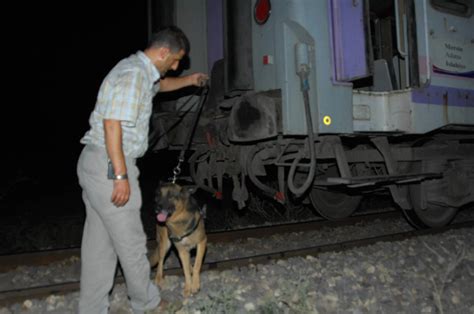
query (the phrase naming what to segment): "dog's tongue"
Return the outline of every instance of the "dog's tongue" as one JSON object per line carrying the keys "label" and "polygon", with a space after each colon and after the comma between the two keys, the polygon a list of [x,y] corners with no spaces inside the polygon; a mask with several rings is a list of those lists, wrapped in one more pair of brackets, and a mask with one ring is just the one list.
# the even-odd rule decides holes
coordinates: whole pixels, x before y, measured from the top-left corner
{"label": "dog's tongue", "polygon": [[157,215],[157,220],[160,222],[165,222],[167,218],[167,213],[161,212]]}

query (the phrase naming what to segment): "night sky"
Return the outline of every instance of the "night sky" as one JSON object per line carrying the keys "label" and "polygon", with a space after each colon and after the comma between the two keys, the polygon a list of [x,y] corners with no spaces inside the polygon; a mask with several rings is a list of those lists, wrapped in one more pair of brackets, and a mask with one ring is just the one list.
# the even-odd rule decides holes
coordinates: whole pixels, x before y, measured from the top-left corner
{"label": "night sky", "polygon": [[[53,2],[39,1],[32,5],[24,2],[17,4],[12,22],[3,29],[9,44],[5,50],[10,57],[3,58],[4,64],[11,72],[6,93],[11,95],[8,100],[4,98],[2,108],[2,135],[4,147],[2,151],[2,178],[0,182],[0,190],[3,199],[14,190],[23,200],[32,197],[32,193],[39,197],[46,195],[58,195],[70,190],[78,192],[76,164],[82,145],[78,142],[88,128],[88,117],[94,106],[97,93],[102,80],[111,68],[121,59],[145,47],[147,39],[147,22],[146,1],[123,1],[71,1]],[[25,178],[35,184],[16,184],[20,178]]]}

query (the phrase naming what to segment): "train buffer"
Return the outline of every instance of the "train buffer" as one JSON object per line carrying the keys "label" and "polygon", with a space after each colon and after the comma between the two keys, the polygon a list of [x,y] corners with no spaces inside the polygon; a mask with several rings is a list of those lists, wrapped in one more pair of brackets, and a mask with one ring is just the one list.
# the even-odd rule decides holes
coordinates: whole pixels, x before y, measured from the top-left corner
{"label": "train buffer", "polygon": [[345,185],[350,188],[360,188],[378,185],[405,184],[417,182],[429,179],[435,179],[443,177],[442,173],[409,173],[407,174],[384,175],[368,176],[361,176],[345,178],[346,177],[330,177],[326,179],[326,185]]}

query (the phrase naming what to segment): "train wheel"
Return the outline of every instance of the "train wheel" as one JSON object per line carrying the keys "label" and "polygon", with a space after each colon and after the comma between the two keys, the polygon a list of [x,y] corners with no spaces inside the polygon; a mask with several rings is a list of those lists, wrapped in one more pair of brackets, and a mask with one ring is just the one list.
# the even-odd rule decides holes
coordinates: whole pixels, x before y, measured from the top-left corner
{"label": "train wheel", "polygon": [[[310,200],[312,205],[321,216],[329,220],[337,220],[349,217],[358,207],[362,199],[362,196],[356,195],[350,195],[343,192],[324,190],[314,187],[309,194]],[[339,175],[336,167],[330,167],[323,177],[318,177],[318,179]]]}
{"label": "train wheel", "polygon": [[[419,184],[411,185],[408,188],[409,198],[413,206],[413,210],[407,211],[416,226],[420,228],[440,227],[449,224],[454,218],[459,209],[458,207],[452,205],[465,198],[470,194],[470,183],[465,171],[466,165],[459,161],[451,161],[440,158],[438,159],[432,159],[414,163],[410,167],[410,172],[414,173],[419,172],[443,173],[443,177],[439,179],[429,180],[424,181]],[[432,138],[426,138],[415,143],[415,147],[431,147],[435,148],[449,145],[445,142]]]}
{"label": "train wheel", "polygon": [[434,161],[424,161],[422,165],[423,169],[420,169],[424,172],[443,172],[444,176],[440,179],[430,180],[425,181],[419,184],[409,186],[409,195],[413,207],[413,211],[416,216],[414,220],[416,225],[422,228],[437,227],[445,226],[451,222],[459,209],[449,205],[454,200],[464,194],[463,190],[463,186],[469,186],[469,183],[463,183],[463,176],[459,174],[457,169],[451,167],[448,161],[444,160],[438,160]]}
{"label": "train wheel", "polygon": [[[420,228],[430,228],[441,227],[449,224],[453,219],[458,211],[457,207],[446,206],[438,204],[429,200],[429,197],[426,201],[427,203],[424,208],[421,207],[419,199],[421,199],[421,195],[425,193],[424,188],[419,185],[416,187],[410,187],[410,194],[413,204],[414,209],[414,213],[410,216],[410,220],[412,220],[414,225]],[[414,203],[413,199],[418,199]]]}

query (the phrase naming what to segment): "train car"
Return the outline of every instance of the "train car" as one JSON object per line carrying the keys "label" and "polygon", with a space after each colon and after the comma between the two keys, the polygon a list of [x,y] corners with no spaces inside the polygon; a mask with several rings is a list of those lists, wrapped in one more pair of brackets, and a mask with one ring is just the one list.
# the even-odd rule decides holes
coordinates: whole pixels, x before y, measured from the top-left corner
{"label": "train car", "polygon": [[[450,223],[460,208],[474,200],[474,0],[175,0],[150,2],[151,29],[163,21],[176,24],[188,34],[192,44],[187,71],[205,71],[211,74],[209,88],[176,100],[162,99],[153,115],[153,123],[158,126],[150,138],[153,149],[181,150],[192,133],[189,162],[189,174],[200,188],[218,197],[222,196],[223,182],[227,177],[233,186],[232,198],[242,207],[247,203],[249,184],[282,204],[290,198],[306,199],[324,217],[335,220],[347,217],[356,210],[363,196],[372,193],[387,192],[413,225],[420,227],[438,227]],[[197,127],[192,123],[198,115]]]}

